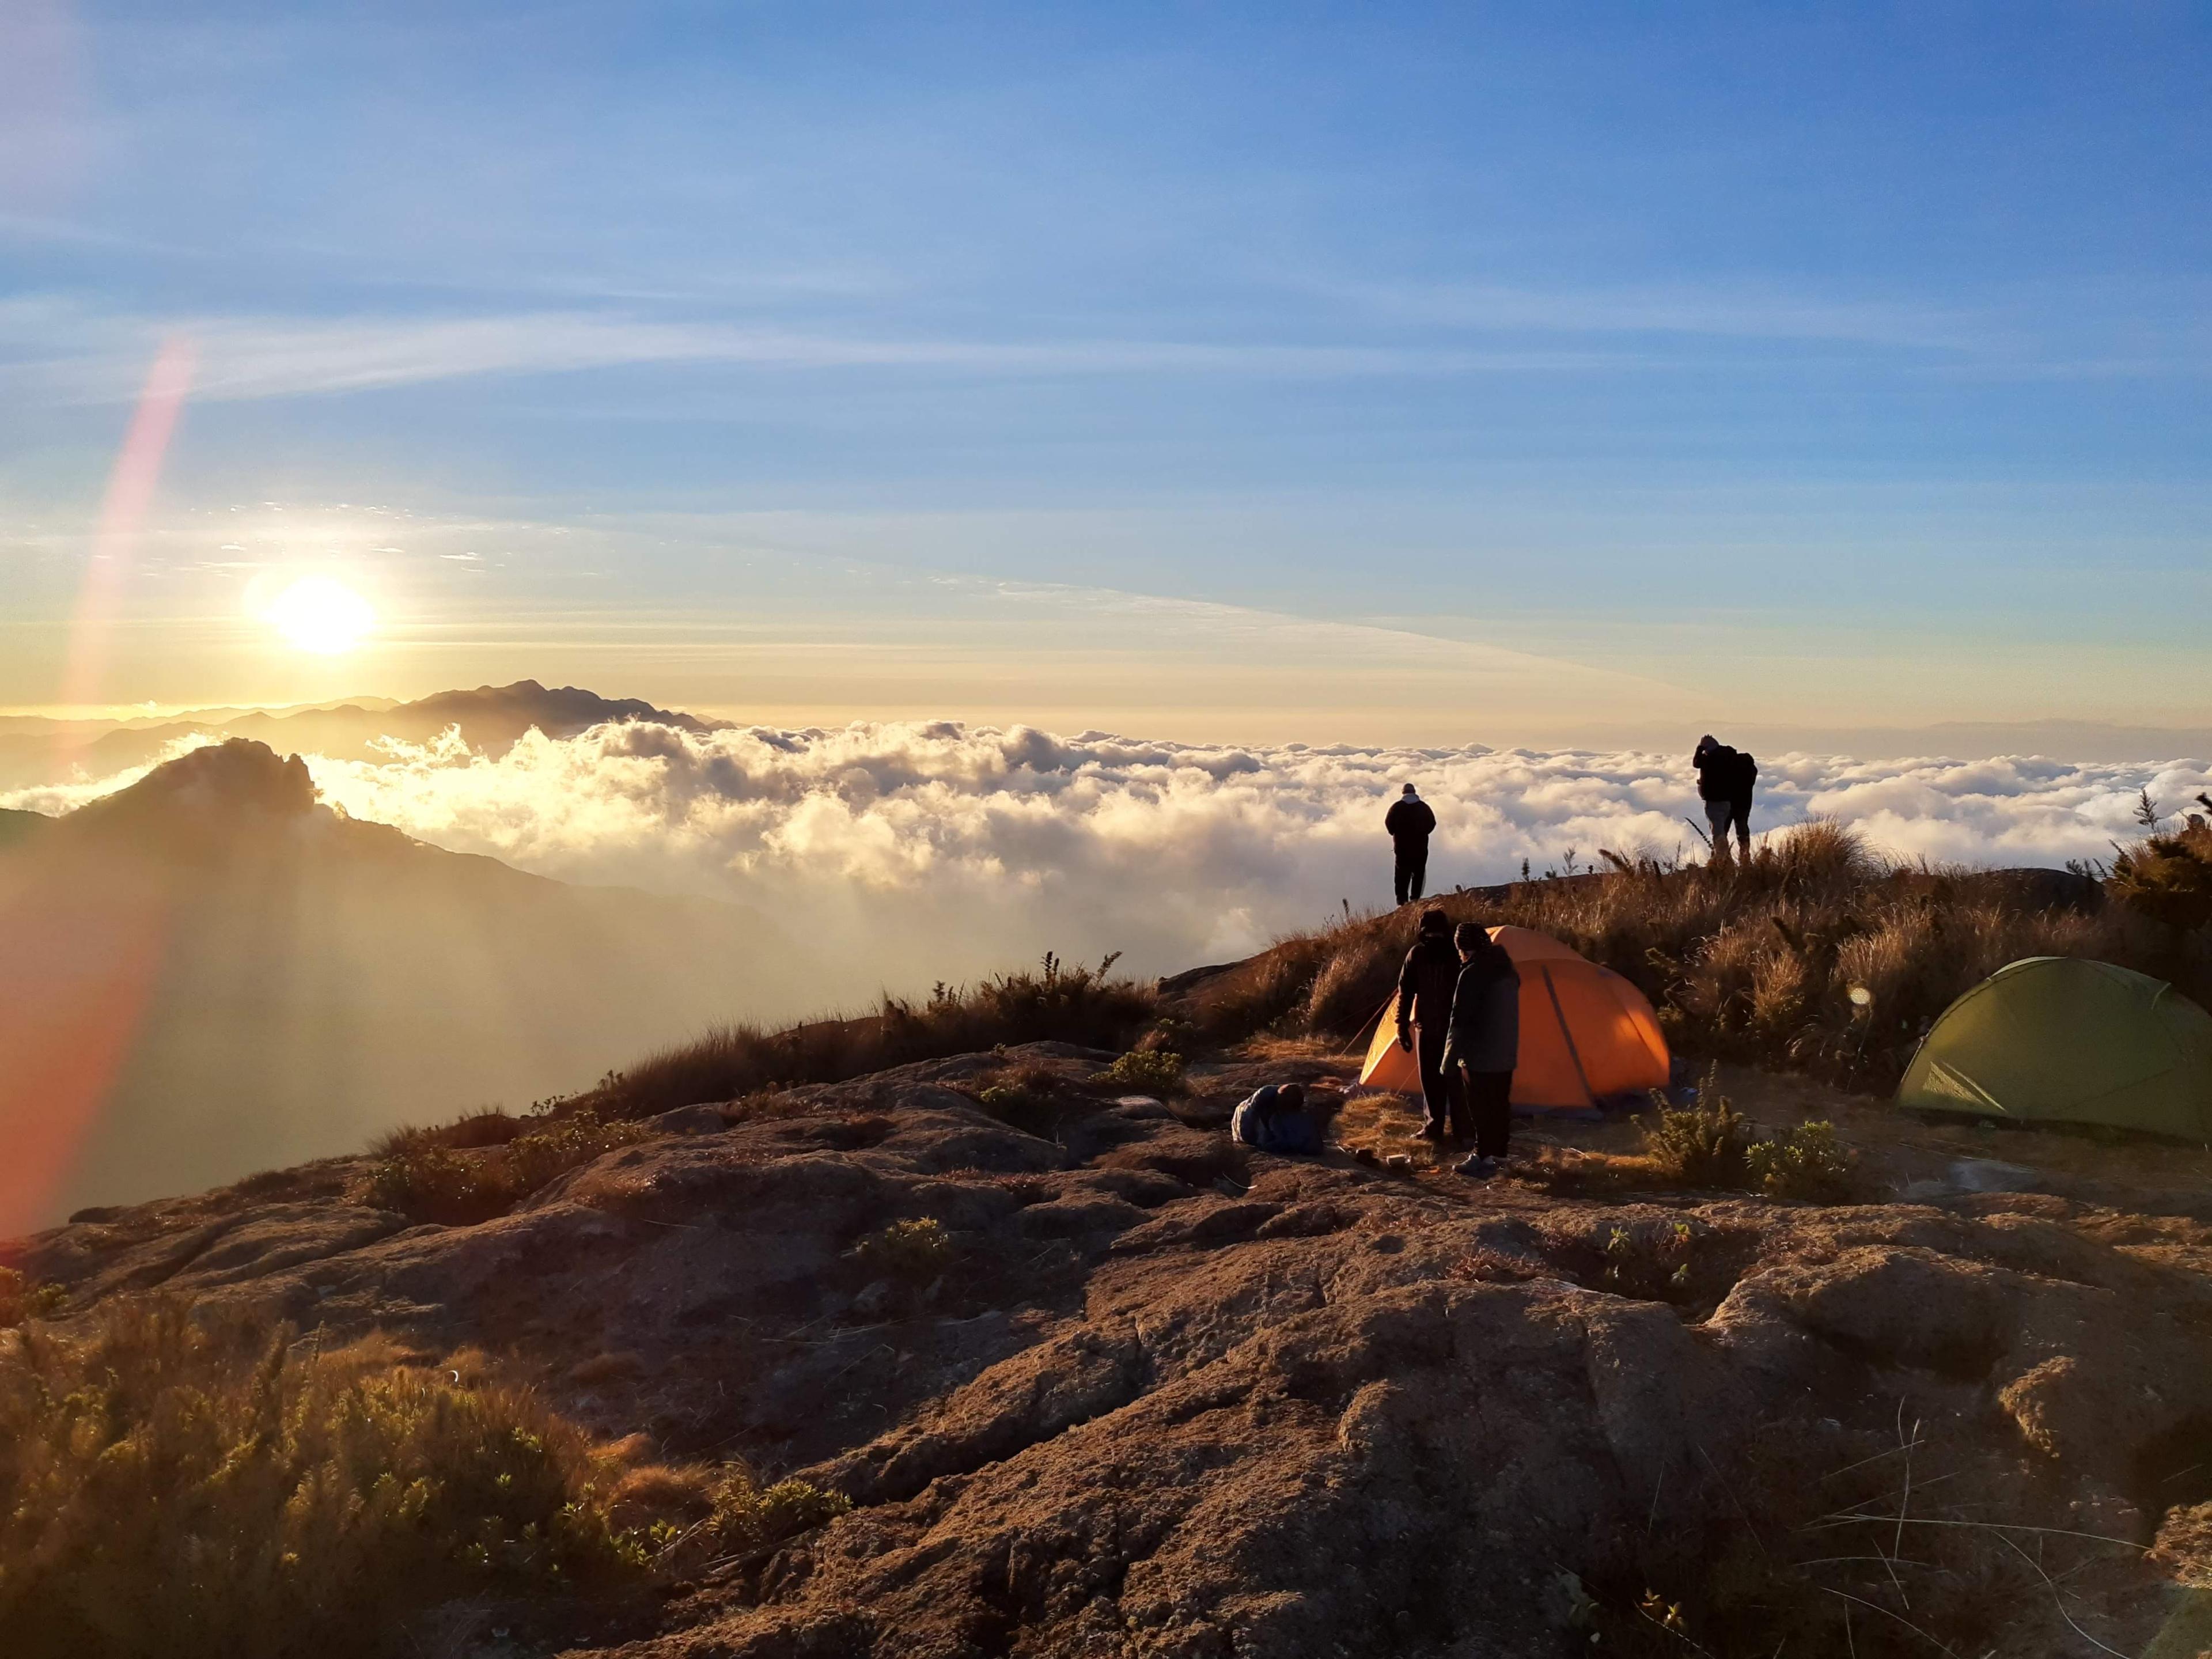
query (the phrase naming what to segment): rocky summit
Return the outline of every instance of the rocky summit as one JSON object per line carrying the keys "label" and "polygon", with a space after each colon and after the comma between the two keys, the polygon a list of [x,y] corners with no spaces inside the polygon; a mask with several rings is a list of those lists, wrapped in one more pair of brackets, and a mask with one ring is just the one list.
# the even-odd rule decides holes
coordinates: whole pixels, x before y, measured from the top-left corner
{"label": "rocky summit", "polygon": [[[649,1656],[1449,1655],[1966,1651],[2137,1654],[2193,1626],[2212,1510],[2212,1206],[2178,1194],[2116,1204],[2094,1180],[1901,1140],[1870,1152],[1916,1200],[1825,1205],[1607,1185],[1571,1128],[1524,1151],[1521,1173],[1480,1187],[1410,1160],[1259,1156],[1224,1133],[1227,1105],[1261,1077],[1331,1081],[1325,1060],[1199,1068],[1187,1096],[1117,1095],[1092,1081],[1107,1055],[1046,1043],[675,1114],[490,1221],[420,1225],[361,1201],[362,1159],[315,1164],[195,1199],[83,1214],[15,1250],[16,1267],[84,1308],[145,1291],[280,1316],[319,1346],[380,1332],[404,1352],[526,1381],[592,1433],[680,1464],[737,1461],[849,1498],[849,1510],[774,1549],[710,1563],[641,1597],[449,1607],[432,1634],[441,1652]],[[979,1106],[977,1084],[1013,1065],[1065,1081],[1072,1104],[1023,1127]],[[1360,1105],[1336,1125],[1345,1144],[1376,1109]]]}

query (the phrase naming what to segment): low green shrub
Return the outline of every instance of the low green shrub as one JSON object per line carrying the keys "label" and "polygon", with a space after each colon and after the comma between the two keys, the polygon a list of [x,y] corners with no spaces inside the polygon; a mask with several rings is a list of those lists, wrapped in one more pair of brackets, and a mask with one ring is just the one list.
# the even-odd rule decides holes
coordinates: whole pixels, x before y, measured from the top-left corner
{"label": "low green shrub", "polygon": [[1715,1088],[1715,1076],[1709,1073],[1695,1105],[1680,1109],[1671,1107],[1659,1092],[1653,1092],[1654,1114],[1648,1119],[1641,1114],[1632,1119],[1641,1129],[1644,1154],[1662,1173],[1685,1185],[1706,1188],[1741,1188],[1746,1184],[1750,1134],[1748,1123]]}
{"label": "low green shrub", "polygon": [[1609,1229],[1604,1240],[1602,1279],[1608,1289],[1643,1299],[1662,1300],[1686,1291],[1690,1281],[1694,1236],[1689,1223],[1677,1220],[1667,1231],[1646,1234],[1616,1225]]}
{"label": "low green shrub", "polygon": [[851,1253],[854,1261],[867,1273],[908,1285],[924,1285],[941,1276],[953,1261],[954,1247],[948,1233],[938,1218],[929,1217],[896,1221],[861,1240]]}
{"label": "low green shrub", "polygon": [[1771,1196],[1819,1202],[1839,1202],[1850,1194],[1856,1158],[1830,1121],[1815,1120],[1749,1146],[1746,1153],[1746,1172],[1751,1182]]}
{"label": "low green shrub", "polygon": [[1092,1078],[1097,1084],[1134,1089],[1161,1096],[1182,1091],[1186,1062],[1182,1054],[1162,1049],[1133,1049],[1120,1055],[1108,1068]]}
{"label": "low green shrub", "polygon": [[551,1119],[503,1141],[459,1151],[428,1135],[387,1137],[389,1149],[372,1169],[362,1189],[362,1202],[421,1220],[464,1225],[500,1216],[561,1176],[617,1147],[642,1139],[648,1132],[639,1123],[580,1114]]}
{"label": "low green shrub", "polygon": [[17,1270],[0,1267],[0,1329],[20,1325],[28,1320],[50,1318],[61,1310],[67,1300],[67,1290],[58,1285],[36,1283]]}

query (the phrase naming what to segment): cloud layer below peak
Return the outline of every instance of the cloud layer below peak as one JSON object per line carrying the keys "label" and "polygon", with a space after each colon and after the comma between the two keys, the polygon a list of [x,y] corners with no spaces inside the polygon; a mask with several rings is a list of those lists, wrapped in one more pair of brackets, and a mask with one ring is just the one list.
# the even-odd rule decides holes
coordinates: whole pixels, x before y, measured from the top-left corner
{"label": "cloud layer below peak", "polygon": [[[358,816],[392,823],[422,839],[573,880],[629,884],[732,899],[760,909],[819,952],[829,977],[806,992],[836,1003],[984,972],[1051,949],[1087,957],[1119,949],[1132,969],[1155,973],[1240,954],[1337,910],[1388,902],[1390,859],[1380,817],[1402,781],[1415,781],[1440,818],[1429,872],[1431,890],[1595,860],[1599,849],[1694,850],[1695,784],[1682,756],[1473,749],[1229,748],[938,724],[868,724],[798,732],[752,727],[696,737],[651,726],[606,727],[564,741],[531,737],[496,760],[449,744],[396,750],[386,763],[312,762],[325,797]],[[1867,763],[1795,754],[1767,760],[1753,826],[1763,832],[1819,813],[1843,818],[1891,854],[1979,865],[2051,864],[2106,854],[2130,836],[2139,790],[2173,811],[2212,783],[2207,762],[2099,766],[2020,757]]]}
{"label": "cloud layer below peak", "polygon": [[[1251,951],[1280,932],[1389,902],[1390,854],[1381,816],[1404,781],[1415,781],[1440,819],[1429,869],[1431,891],[1595,860],[1599,851],[1702,852],[1686,819],[1699,816],[1686,757],[1639,751],[1210,746],[945,723],[868,723],[799,731],[750,726],[697,736],[651,725],[610,726],[562,741],[532,734],[495,759],[459,741],[394,746],[379,763],[308,757],[325,800],[431,842],[575,882],[630,885],[734,901],[769,916],[816,957],[819,969],[793,978],[788,1005],[744,1012],[775,1018],[990,971],[1051,950],[1085,958],[1117,950],[1137,972],[1162,972]],[[2212,762],[2095,765],[2019,757],[1878,762],[1790,754],[1765,759],[1753,827],[1763,833],[1818,814],[1841,818],[1891,855],[1984,866],[2042,865],[2103,856],[2131,836],[2139,791],[2175,811],[2212,783]],[[12,802],[56,811],[127,777],[74,789],[27,792]]]}

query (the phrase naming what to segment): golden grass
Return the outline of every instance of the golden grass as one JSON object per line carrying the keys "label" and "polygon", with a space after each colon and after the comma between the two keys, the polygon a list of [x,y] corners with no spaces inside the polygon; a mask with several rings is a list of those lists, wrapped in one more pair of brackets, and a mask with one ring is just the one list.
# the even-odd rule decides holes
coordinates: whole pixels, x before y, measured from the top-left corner
{"label": "golden grass", "polygon": [[644,1117],[687,1104],[726,1101],[778,1086],[841,1081],[899,1065],[1040,1041],[1056,1041],[1115,1050],[1127,1048],[1160,1011],[1153,987],[1111,975],[1111,957],[1097,968],[1067,967],[1048,954],[1038,969],[999,975],[969,987],[939,986],[926,1003],[885,998],[876,1012],[860,1018],[820,1021],[773,1031],[735,1024],[654,1054],[607,1079],[576,1103],[608,1117]]}
{"label": "golden grass", "polygon": [[13,1659],[146,1655],[168,1659],[356,1659],[415,1651],[414,1626],[433,1607],[461,1596],[618,1593],[670,1571],[762,1549],[843,1511],[843,1499],[793,1482],[761,1491],[741,1468],[635,1468],[635,1444],[599,1445],[475,1353],[427,1366],[378,1337],[325,1352],[287,1328],[212,1315],[176,1301],[114,1299],[70,1328],[27,1328],[0,1353],[0,1647]]}

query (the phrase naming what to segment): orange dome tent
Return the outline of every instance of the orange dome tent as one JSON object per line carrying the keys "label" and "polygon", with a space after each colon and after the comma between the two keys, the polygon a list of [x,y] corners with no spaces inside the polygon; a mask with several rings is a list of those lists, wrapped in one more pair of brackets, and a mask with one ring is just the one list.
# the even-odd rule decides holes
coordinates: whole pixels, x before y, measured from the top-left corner
{"label": "orange dome tent", "polygon": [[[1565,943],[1532,930],[1510,926],[1491,928],[1492,938],[1506,949],[1520,975],[1520,1047],[1511,1096],[1514,1105],[1535,1109],[1590,1109],[1607,1097],[1662,1087],[1669,1081],[1670,1054],[1650,1004],[1628,980],[1581,957]],[[1395,999],[1387,1006],[1370,1043],[1360,1078],[1362,1085],[1417,1095],[1421,1091],[1416,1058],[1396,1043]]]}

